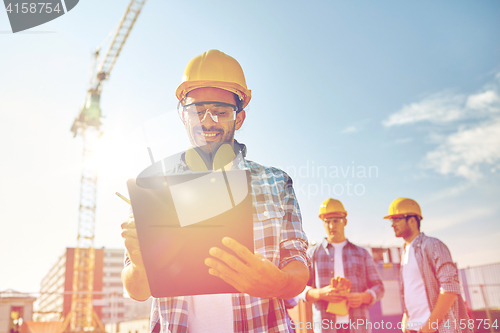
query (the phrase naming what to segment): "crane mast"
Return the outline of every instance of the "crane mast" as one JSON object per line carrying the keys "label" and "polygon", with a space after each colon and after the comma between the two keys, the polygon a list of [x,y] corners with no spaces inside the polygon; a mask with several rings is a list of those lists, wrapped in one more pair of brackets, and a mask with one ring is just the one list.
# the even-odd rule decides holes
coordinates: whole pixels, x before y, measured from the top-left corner
{"label": "crane mast", "polygon": [[95,61],[90,84],[84,104],[80,112],[74,121],[71,130],[74,136],[81,135],[84,143],[83,156],[83,165],[81,181],[77,244],[75,248],[71,308],[63,323],[63,332],[77,332],[81,333],[90,331],[99,332],[104,332],[104,328],[93,307],[93,294],[95,262],[94,236],[95,224],[97,178],[98,172],[95,160],[95,155],[99,139],[102,135],[101,120],[100,98],[103,81],[109,78],[110,73],[146,0],[131,0],[123,17],[120,22],[104,58],[99,64],[100,46],[95,53]]}

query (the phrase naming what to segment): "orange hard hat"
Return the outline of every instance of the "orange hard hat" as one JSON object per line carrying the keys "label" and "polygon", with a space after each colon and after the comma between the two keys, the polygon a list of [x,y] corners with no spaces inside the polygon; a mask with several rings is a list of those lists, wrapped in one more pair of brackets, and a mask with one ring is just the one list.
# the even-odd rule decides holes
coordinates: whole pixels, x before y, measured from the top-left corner
{"label": "orange hard hat", "polygon": [[384,219],[403,218],[401,217],[413,216],[415,215],[420,217],[420,219],[423,219],[420,207],[417,202],[411,199],[405,198],[396,198],[391,204],[389,208],[389,215],[385,216]]}
{"label": "orange hard hat", "polygon": [[212,87],[229,91],[237,95],[242,103],[242,108],[247,106],[251,98],[251,91],[247,87],[245,77],[242,69],[239,63],[233,58],[218,50],[210,50],[197,56],[190,61],[185,69],[182,82],[176,90],[176,96],[181,102],[189,92],[197,88]]}
{"label": "orange hard hat", "polygon": [[343,205],[340,201],[335,199],[330,198],[326,200],[321,204],[320,209],[319,218],[322,219],[333,217],[339,217],[343,218],[347,216],[347,213]]}

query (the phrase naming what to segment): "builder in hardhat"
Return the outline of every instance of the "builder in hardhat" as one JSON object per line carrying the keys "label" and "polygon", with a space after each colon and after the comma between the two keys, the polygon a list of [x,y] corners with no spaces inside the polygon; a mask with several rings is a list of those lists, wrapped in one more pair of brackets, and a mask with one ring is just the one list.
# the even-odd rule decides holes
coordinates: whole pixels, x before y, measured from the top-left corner
{"label": "builder in hardhat", "polygon": [[[313,303],[313,321],[311,325],[316,333],[321,332],[370,332],[368,307],[383,297],[384,287],[372,257],[367,250],[348,241],[345,236],[345,227],[347,223],[347,213],[342,203],[338,200],[329,198],[321,204],[319,217],[323,222],[327,237],[320,243],[307,249],[312,261],[310,268],[310,277],[306,288],[298,297],[305,301]],[[351,289],[347,295],[341,294],[331,286],[331,279],[337,277],[347,278],[351,283]],[[334,314],[329,308],[329,303],[340,303],[346,301],[346,315]]]}
{"label": "builder in hardhat", "polygon": [[[233,239],[225,238],[211,248],[205,261],[209,273],[222,279],[236,288],[240,294],[227,294],[175,297],[154,299],[151,322],[151,331],[157,331],[161,325],[161,332],[218,332],[288,332],[283,300],[294,297],[303,290],[308,279],[307,239],[302,229],[301,216],[290,177],[279,169],[264,166],[245,159],[246,147],[234,139],[235,131],[241,127],[245,119],[245,108],[250,100],[251,92],[247,88],[243,71],[235,59],[217,50],[211,50],[194,58],[186,67],[182,83],[177,87],[176,95],[179,100],[179,112],[193,147],[184,154],[177,168],[178,172],[198,171],[206,169],[217,169],[228,161],[219,162],[218,155],[239,155],[241,159],[233,163],[231,168],[244,168],[250,170],[254,210],[254,228],[255,254]],[[151,296],[142,261],[133,216],[122,225],[127,253],[126,266],[122,274],[123,283],[131,297],[138,300],[145,300]],[[232,249],[236,255],[228,253],[227,249]]]}
{"label": "builder in hardhat", "polygon": [[406,198],[398,198],[392,202],[389,208],[389,214],[383,219],[391,219],[395,235],[405,240],[401,263],[401,281],[403,293],[404,313],[402,323],[403,332],[474,332],[466,325],[453,324],[467,322],[468,316],[461,294],[457,268],[453,261],[449,250],[445,244],[438,239],[426,236],[420,229],[420,223],[423,218],[420,207],[416,201]]}

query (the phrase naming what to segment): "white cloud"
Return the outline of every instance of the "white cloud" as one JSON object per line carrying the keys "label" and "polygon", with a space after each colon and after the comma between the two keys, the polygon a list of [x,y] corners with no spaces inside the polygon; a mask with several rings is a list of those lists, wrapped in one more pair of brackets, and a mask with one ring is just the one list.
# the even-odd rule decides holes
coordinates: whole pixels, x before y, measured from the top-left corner
{"label": "white cloud", "polygon": [[485,92],[469,96],[465,106],[470,109],[482,111],[495,112],[500,111],[500,98],[497,93],[493,90],[487,90]]}
{"label": "white cloud", "polygon": [[354,126],[350,126],[346,128],[341,131],[341,133],[354,133],[358,131],[358,129]]}
{"label": "white cloud", "polygon": [[[495,165],[500,162],[500,80],[494,80],[477,93],[467,95],[457,94],[446,91],[431,95],[418,102],[403,106],[399,111],[391,115],[381,123],[386,127],[408,125],[420,122],[428,122],[432,124],[454,123],[458,124],[458,130],[451,134],[446,134],[433,127],[428,134],[431,142],[437,143],[437,147],[427,153],[421,166],[425,169],[431,169],[440,174],[458,176],[472,181],[482,178],[485,166],[492,172],[496,171]],[[467,120],[467,128],[464,124],[463,120]],[[500,78],[500,73],[495,78]]]}
{"label": "white cloud", "polygon": [[423,121],[428,121],[434,123],[440,123],[452,121],[460,119],[466,115],[463,106],[466,100],[465,95],[458,95],[447,92],[442,92],[430,96],[417,103],[413,103],[409,105],[405,105],[401,110],[389,116],[390,117],[382,122],[384,126],[388,127],[415,123]]}
{"label": "white cloud", "polygon": [[500,162],[500,117],[485,123],[466,129],[461,129],[457,132],[450,135],[435,149],[427,153],[423,165],[426,168],[432,169],[443,175],[454,175],[463,177],[470,180],[476,180],[482,176],[481,165],[488,165],[493,166]]}
{"label": "white cloud", "polygon": [[463,119],[480,117],[498,113],[500,112],[500,97],[498,91],[499,90],[498,83],[489,87],[482,92],[467,96],[459,94],[454,94],[450,92],[443,92],[431,95],[418,102],[403,106],[400,110],[390,116],[381,123],[386,127],[388,127],[412,124],[425,121],[437,124],[442,123],[446,123]]}

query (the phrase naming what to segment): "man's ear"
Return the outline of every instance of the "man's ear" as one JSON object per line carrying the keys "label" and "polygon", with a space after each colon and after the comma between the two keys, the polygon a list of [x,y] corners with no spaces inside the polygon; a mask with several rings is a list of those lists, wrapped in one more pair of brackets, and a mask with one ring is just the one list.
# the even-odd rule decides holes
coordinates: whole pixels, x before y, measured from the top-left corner
{"label": "man's ear", "polygon": [[238,112],[236,116],[235,125],[235,130],[239,130],[243,124],[244,121],[246,117],[246,113],[245,110],[241,110],[243,111]]}
{"label": "man's ear", "polygon": [[408,224],[410,224],[410,223],[415,226],[416,229],[418,229],[417,224],[416,218],[413,216],[411,216],[408,220]]}

